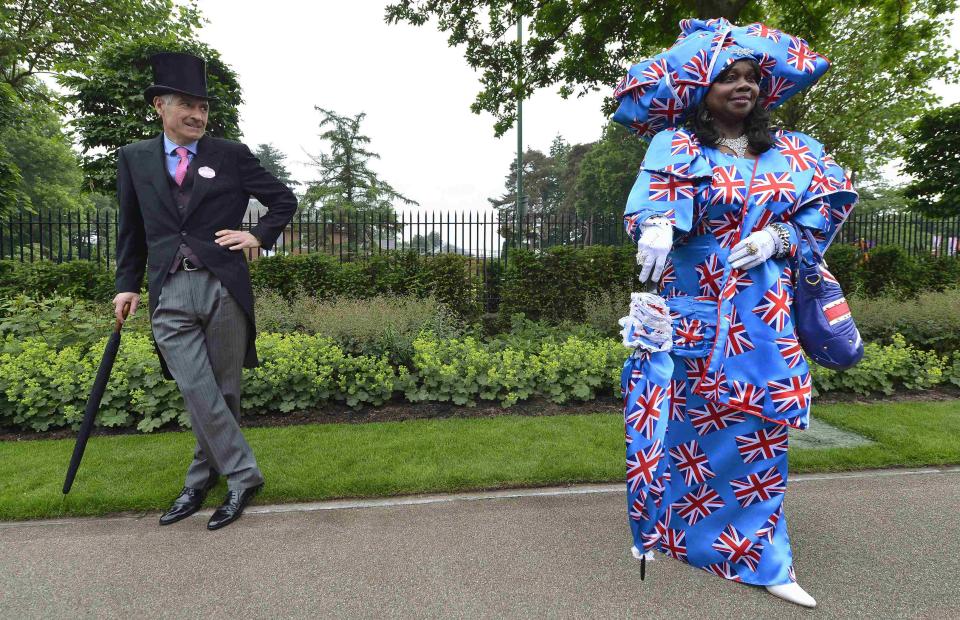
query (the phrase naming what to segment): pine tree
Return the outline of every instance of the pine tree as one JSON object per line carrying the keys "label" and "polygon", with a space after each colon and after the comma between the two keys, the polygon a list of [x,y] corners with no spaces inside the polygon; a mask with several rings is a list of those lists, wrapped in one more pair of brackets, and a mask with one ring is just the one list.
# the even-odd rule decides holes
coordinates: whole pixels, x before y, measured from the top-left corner
{"label": "pine tree", "polygon": [[253,153],[260,161],[261,165],[283,183],[289,187],[300,185],[300,183],[292,178],[284,163],[287,157],[284,153],[269,143],[258,145]]}
{"label": "pine tree", "polygon": [[[399,227],[395,224],[396,216],[393,204],[397,202],[416,206],[417,202],[401,194],[385,181],[379,178],[369,165],[370,160],[380,158],[378,154],[366,148],[371,139],[360,132],[360,125],[366,114],[362,112],[352,117],[344,116],[315,105],[323,117],[319,124],[321,138],[329,143],[329,152],[309,156],[320,177],[307,183],[302,202],[305,208],[320,211],[334,224],[335,229],[333,243],[347,243],[349,248],[356,250],[384,240],[391,244]],[[340,223],[345,219],[355,222],[360,221],[360,225],[345,226]]]}

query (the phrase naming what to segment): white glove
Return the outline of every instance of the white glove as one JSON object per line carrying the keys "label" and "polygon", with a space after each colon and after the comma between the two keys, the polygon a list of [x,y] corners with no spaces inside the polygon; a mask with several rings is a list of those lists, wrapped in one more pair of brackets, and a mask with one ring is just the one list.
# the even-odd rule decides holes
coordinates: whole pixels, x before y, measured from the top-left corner
{"label": "white glove", "polygon": [[643,231],[638,242],[637,263],[642,268],[639,277],[640,282],[645,282],[649,279],[655,282],[659,281],[665,268],[667,257],[672,248],[673,238],[672,225],[668,219],[661,217],[650,217],[641,225]]}
{"label": "white glove", "polygon": [[734,246],[729,256],[728,260],[731,267],[746,270],[756,267],[776,254],[778,249],[778,242],[773,233],[764,229],[753,233]]}

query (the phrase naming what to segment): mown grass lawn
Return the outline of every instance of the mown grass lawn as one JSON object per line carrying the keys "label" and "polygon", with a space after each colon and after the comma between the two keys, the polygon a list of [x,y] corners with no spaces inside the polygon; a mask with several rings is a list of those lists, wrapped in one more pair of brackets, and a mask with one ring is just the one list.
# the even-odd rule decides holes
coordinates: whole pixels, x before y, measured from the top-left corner
{"label": "mown grass lawn", "polygon": [[[246,433],[268,482],[256,503],[268,503],[575,483],[621,481],[624,477],[622,418],[616,414],[428,420],[365,424],[336,424],[246,429]],[[179,489],[195,441],[191,433],[187,432],[91,438],[74,488],[66,499],[60,494],[73,440],[0,442],[0,520],[102,514],[124,511],[157,511],[165,508]],[[791,472],[831,471],[883,467],[960,464],[960,400],[949,401],[827,405],[815,408],[815,414],[832,425],[864,435],[876,443],[852,448],[818,449],[790,449]],[[217,505],[225,488],[223,484],[208,497],[208,505]]]}

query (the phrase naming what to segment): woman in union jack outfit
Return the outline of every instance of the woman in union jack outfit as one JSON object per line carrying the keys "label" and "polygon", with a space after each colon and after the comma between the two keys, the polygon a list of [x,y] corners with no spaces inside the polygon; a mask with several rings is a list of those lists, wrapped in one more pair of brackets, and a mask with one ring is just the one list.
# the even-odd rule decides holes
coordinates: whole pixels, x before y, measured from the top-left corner
{"label": "woman in union jack outfit", "polygon": [[758,23],[739,28],[722,19],[681,21],[681,36],[669,50],[633,66],[614,91],[620,105],[614,117],[650,143],[624,213],[627,232],[637,241],[642,280],[656,281],[673,323],[673,351],[648,369],[632,355],[623,372],[627,450],[628,510],[637,558],[656,550],[721,577],[766,588],[777,596],[811,608],[817,603],[796,582],[783,504],[787,480],[787,428],[807,428],[811,401],[811,378],[791,318],[793,283],[788,259],[797,249],[793,223],[811,230],[825,251],[858,200],[848,178],[819,142],[801,133],[770,128],[768,111],[816,81],[829,67],[828,60],[810,49],[806,41]]}

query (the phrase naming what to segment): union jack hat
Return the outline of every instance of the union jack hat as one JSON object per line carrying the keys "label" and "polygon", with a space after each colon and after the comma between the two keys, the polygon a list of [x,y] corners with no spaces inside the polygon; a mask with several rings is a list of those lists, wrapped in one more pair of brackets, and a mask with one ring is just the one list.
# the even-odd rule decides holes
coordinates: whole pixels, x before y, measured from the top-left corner
{"label": "union jack hat", "polygon": [[705,20],[687,19],[680,21],[681,34],[672,47],[657,55],[633,65],[613,91],[620,104],[612,119],[629,128],[640,137],[648,140],[661,130],[681,125],[688,112],[697,106],[717,76],[729,65],[741,59],[753,59],[758,63],[761,73],[761,105],[768,110],[779,106],[793,95],[816,82],[831,66],[827,58],[813,51],[805,40],[759,23],[738,27],[723,18]]}

